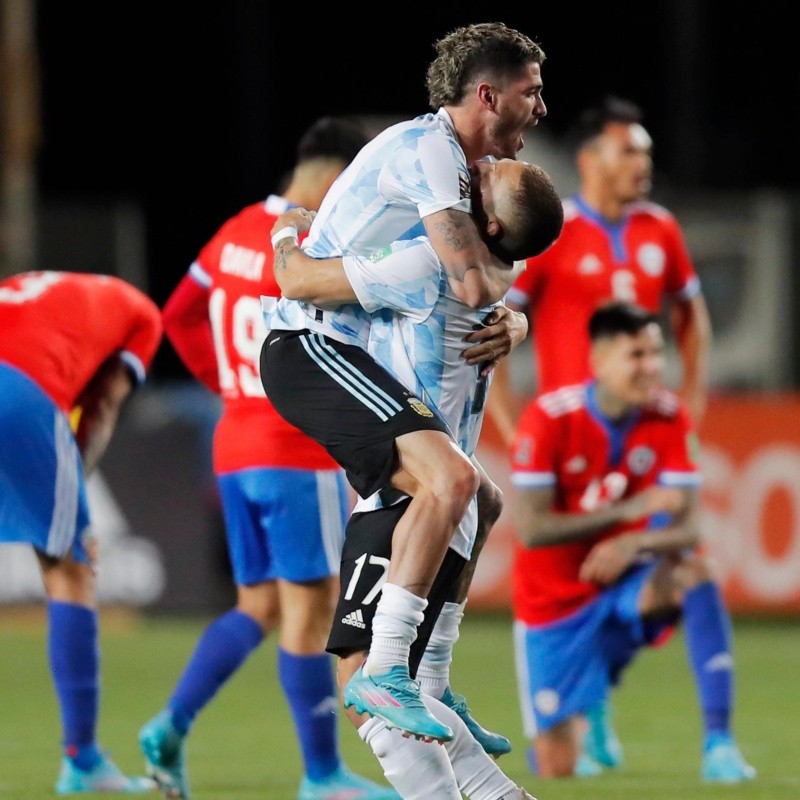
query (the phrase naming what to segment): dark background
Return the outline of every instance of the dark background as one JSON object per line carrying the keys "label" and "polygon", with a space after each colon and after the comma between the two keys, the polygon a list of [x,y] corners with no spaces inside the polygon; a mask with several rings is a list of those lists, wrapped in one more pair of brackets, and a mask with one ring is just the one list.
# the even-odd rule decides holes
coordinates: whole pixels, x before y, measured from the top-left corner
{"label": "dark background", "polygon": [[[800,139],[800,70],[796,62],[797,36],[777,4],[682,0],[578,6],[571,3],[514,3],[514,10],[487,13],[492,3],[424,4],[340,6],[340,13],[317,14],[297,4],[290,11],[276,11],[273,3],[233,0],[191,4],[113,3],[82,13],[80,4],[44,1],[37,5],[37,32],[41,77],[43,138],[38,159],[39,190],[43,198],[125,199],[142,206],[146,222],[149,292],[161,305],[201,247],[228,215],[271,192],[293,163],[295,143],[305,127],[322,114],[364,114],[409,117],[428,110],[424,78],[435,40],[463,23],[500,20],[525,32],[540,43],[548,56],[543,69],[548,116],[541,124],[552,136],[564,134],[582,107],[607,91],[628,96],[645,107],[659,174],[681,188],[800,190],[800,165],[796,144]],[[156,378],[181,371],[172,353],[164,347],[153,368]]]}

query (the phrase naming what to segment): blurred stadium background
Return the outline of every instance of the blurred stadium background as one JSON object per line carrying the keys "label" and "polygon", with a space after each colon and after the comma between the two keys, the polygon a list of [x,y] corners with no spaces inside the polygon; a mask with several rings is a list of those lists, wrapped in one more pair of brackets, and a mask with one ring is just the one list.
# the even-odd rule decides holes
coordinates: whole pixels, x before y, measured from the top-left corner
{"label": "blurred stadium background", "polygon": [[[560,141],[579,109],[607,91],[630,97],[644,107],[655,142],[655,198],[672,209],[683,224],[706,294],[716,332],[711,362],[712,400],[702,432],[705,480],[705,540],[738,624],[754,634],[740,638],[747,690],[759,688],[758,670],[800,664],[800,205],[800,84],[795,35],[778,3],[747,4],[717,0],[654,0],[650,3],[510,8],[507,14],[477,3],[387,9],[380,23],[367,10],[359,23],[332,8],[311,20],[254,0],[213,1],[168,16],[163,4],[80,5],[28,0],[3,0],[0,4],[0,143],[0,275],[38,268],[109,272],[128,279],[162,304],[203,244],[229,214],[275,190],[293,163],[295,141],[304,128],[322,114],[360,114],[376,132],[393,121],[427,111],[423,76],[435,39],[463,23],[501,19],[538,39],[548,55],[543,71],[549,116],[527,140],[523,157],[545,166],[564,195],[577,185],[571,155]],[[218,402],[192,381],[165,340],[147,386],[132,400],[90,493],[103,550],[99,597],[108,608],[127,610],[146,620],[187,617],[189,626],[228,606],[233,597],[210,457],[210,439]],[[512,527],[506,510],[482,558],[469,608],[495,612],[475,632],[509,641],[507,579]],[[18,642],[9,612],[43,599],[35,562],[26,550],[7,546],[0,556],[0,643]],[[488,425],[481,446],[482,461],[501,486],[508,488],[506,461]],[[787,697],[767,695],[752,717],[800,711],[796,682],[791,681]],[[190,645],[191,629],[173,663],[150,671],[147,681],[162,683],[146,710],[156,706]],[[531,353],[524,346],[513,354],[518,389],[534,388]],[[788,648],[769,660],[769,633],[777,626],[789,636]],[[512,691],[507,712],[512,725],[519,727]],[[794,795],[800,794],[800,778],[787,783]],[[755,739],[742,732],[744,750]],[[647,782],[627,787],[639,795]],[[626,797],[622,786],[606,796]]]}

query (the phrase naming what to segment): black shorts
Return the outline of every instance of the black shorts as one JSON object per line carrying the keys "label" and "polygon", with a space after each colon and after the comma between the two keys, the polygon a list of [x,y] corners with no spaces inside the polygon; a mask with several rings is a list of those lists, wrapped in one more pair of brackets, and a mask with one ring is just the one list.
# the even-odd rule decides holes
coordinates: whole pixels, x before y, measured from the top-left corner
{"label": "black shorts", "polygon": [[366,497],[387,486],[398,465],[395,439],[404,434],[419,430],[436,430],[448,433],[447,428],[437,415],[382,367],[360,346],[344,344],[309,330],[292,331],[276,330],[269,332],[262,347],[260,360],[261,380],[267,396],[282,417],[323,446],[344,469],[352,486],[360,496]]}
{"label": "black shorts", "polygon": [[[340,594],[326,650],[335,655],[345,657],[355,652],[369,650],[372,636],[372,623],[381,588],[387,577],[394,529],[411,500],[406,500],[388,508],[353,514],[347,524],[340,574]],[[453,598],[455,589],[467,561],[452,549],[448,549],[429,594],[423,622],[419,626],[417,638],[411,648],[409,666],[411,677],[415,675],[437,619],[445,602]]]}

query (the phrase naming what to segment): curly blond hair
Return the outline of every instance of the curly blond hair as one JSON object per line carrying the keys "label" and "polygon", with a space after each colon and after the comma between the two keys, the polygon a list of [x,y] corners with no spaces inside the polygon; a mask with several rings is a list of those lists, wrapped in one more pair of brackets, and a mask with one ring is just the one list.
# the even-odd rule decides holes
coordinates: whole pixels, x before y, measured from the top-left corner
{"label": "curly blond hair", "polygon": [[437,55],[428,67],[426,79],[430,106],[434,111],[443,106],[455,106],[461,103],[470,87],[480,78],[488,78],[496,82],[508,76],[514,76],[531,63],[541,64],[545,58],[544,52],[538,44],[524,34],[499,22],[473,24],[456,29],[433,44]]}

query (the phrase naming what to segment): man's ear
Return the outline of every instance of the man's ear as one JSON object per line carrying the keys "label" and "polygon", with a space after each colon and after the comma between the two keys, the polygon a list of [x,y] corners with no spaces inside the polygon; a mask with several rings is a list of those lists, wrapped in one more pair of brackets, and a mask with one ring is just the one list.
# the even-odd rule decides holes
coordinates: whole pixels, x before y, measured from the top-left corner
{"label": "man's ear", "polygon": [[486,233],[489,238],[494,239],[502,238],[503,233],[503,228],[498,219],[494,217],[490,217],[486,223]]}
{"label": "man's ear", "polygon": [[480,82],[476,88],[476,92],[481,103],[491,108],[493,106],[496,94],[494,87],[490,84],[485,82]]}

